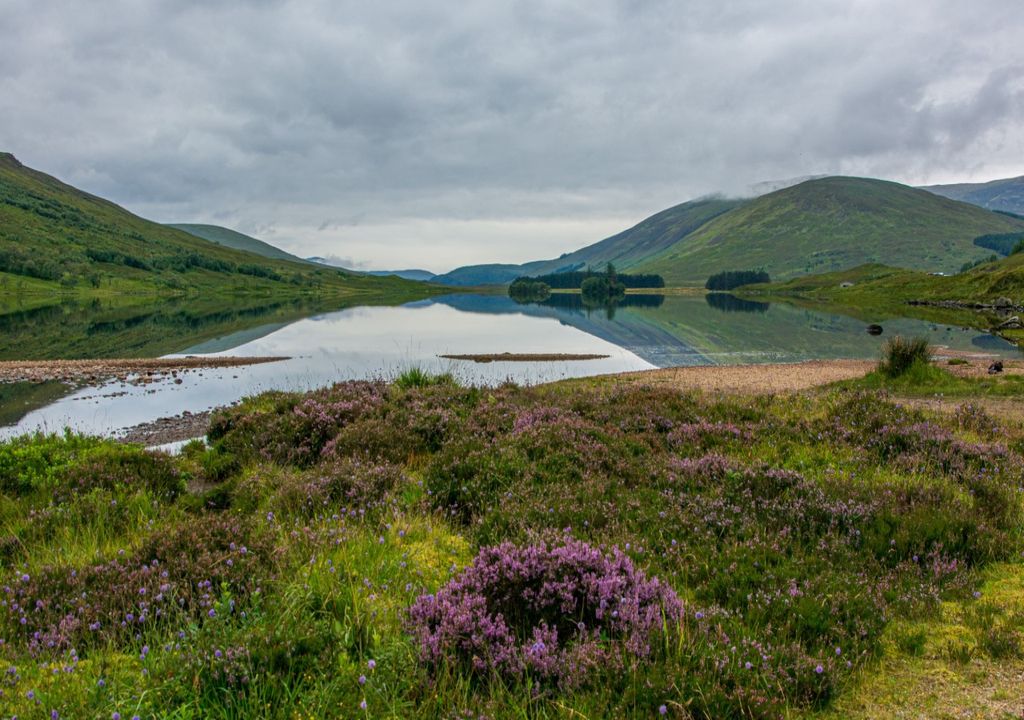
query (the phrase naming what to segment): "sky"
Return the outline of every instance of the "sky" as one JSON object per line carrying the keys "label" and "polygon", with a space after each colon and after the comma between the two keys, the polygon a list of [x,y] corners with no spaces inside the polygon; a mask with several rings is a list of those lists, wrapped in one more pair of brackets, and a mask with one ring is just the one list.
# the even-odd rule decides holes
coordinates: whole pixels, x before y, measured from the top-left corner
{"label": "sky", "polygon": [[103,0],[0,0],[0,147],[29,165],[159,222],[211,222],[249,233],[296,254],[328,256],[357,269],[425,268],[439,273],[463,264],[548,259],[611,235],[666,207],[710,193],[743,194],[753,183],[819,174],[871,175],[913,184],[970,181],[1024,175],[1024,24],[1020,0],[557,0],[434,2],[427,0]]}

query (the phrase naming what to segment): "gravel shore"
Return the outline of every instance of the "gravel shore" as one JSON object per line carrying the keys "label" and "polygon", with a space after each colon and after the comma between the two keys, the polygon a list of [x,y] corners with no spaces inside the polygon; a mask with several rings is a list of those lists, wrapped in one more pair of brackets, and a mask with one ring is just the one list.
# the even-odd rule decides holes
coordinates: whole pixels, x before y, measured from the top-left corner
{"label": "gravel shore", "polygon": [[616,376],[626,381],[655,385],[668,385],[676,388],[714,393],[747,394],[771,394],[800,391],[833,382],[861,377],[877,367],[876,361],[860,360],[816,360],[796,363],[737,365],[731,366],[698,366],[670,368],[624,373]]}
{"label": "gravel shore", "polygon": [[145,384],[168,374],[175,376],[179,373],[196,369],[234,367],[275,362],[288,359],[284,357],[187,357],[181,358],[135,359],[57,360],[35,361],[0,361],[0,383],[58,381],[73,385],[90,385],[114,379],[135,384]]}

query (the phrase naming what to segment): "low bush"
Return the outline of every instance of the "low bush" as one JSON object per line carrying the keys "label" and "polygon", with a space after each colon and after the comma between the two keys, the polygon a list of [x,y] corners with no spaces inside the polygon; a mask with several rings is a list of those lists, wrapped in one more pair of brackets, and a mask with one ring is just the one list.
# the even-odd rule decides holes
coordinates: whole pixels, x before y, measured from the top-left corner
{"label": "low bush", "polygon": [[516,681],[527,675],[569,687],[584,685],[590,672],[622,659],[623,651],[639,661],[650,654],[652,636],[681,617],[683,606],[672,590],[655,579],[647,579],[622,552],[615,548],[609,556],[582,542],[567,540],[557,544],[520,547],[507,543],[482,549],[472,564],[435,594],[421,597],[409,611],[409,626],[418,643],[422,660],[436,667],[455,664],[486,677],[492,673]]}

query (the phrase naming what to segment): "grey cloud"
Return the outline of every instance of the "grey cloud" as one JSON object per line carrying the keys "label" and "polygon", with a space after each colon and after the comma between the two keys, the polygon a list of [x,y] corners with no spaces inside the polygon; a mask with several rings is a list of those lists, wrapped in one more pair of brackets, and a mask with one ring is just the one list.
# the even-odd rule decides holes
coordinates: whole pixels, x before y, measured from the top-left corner
{"label": "grey cloud", "polygon": [[0,146],[29,163],[158,220],[212,220],[241,228],[257,228],[304,254],[339,254],[378,266],[393,258],[442,270],[470,257],[509,258],[515,241],[524,259],[571,250],[587,232],[610,231],[670,204],[714,190],[737,191],[757,181],[825,172],[852,172],[917,182],[1007,170],[1010,157],[1022,157],[1024,26],[1016,0],[991,0],[981,9],[953,0],[793,0],[677,3],[670,0],[535,0],[438,4],[399,0],[371,3],[216,0],[209,2],[111,0],[101,6],[52,0],[2,0],[5,50],[0,55]]}

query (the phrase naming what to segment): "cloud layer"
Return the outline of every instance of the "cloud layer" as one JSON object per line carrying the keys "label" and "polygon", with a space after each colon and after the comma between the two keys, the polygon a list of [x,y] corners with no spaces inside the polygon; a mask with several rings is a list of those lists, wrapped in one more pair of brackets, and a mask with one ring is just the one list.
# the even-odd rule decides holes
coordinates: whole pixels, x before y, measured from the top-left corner
{"label": "cloud layer", "polygon": [[5,31],[0,61],[0,146],[29,164],[159,221],[215,222],[253,233],[294,253],[345,256],[366,267],[421,267],[441,271],[463,263],[546,258],[599,239],[669,205],[712,191],[737,192],[758,181],[821,173],[863,174],[917,183],[1024,175],[1024,24],[1017,0],[969,4],[954,0],[758,0],[673,2],[669,0],[536,0],[459,3],[242,0],[112,0],[99,4],[48,0],[0,0]]}

